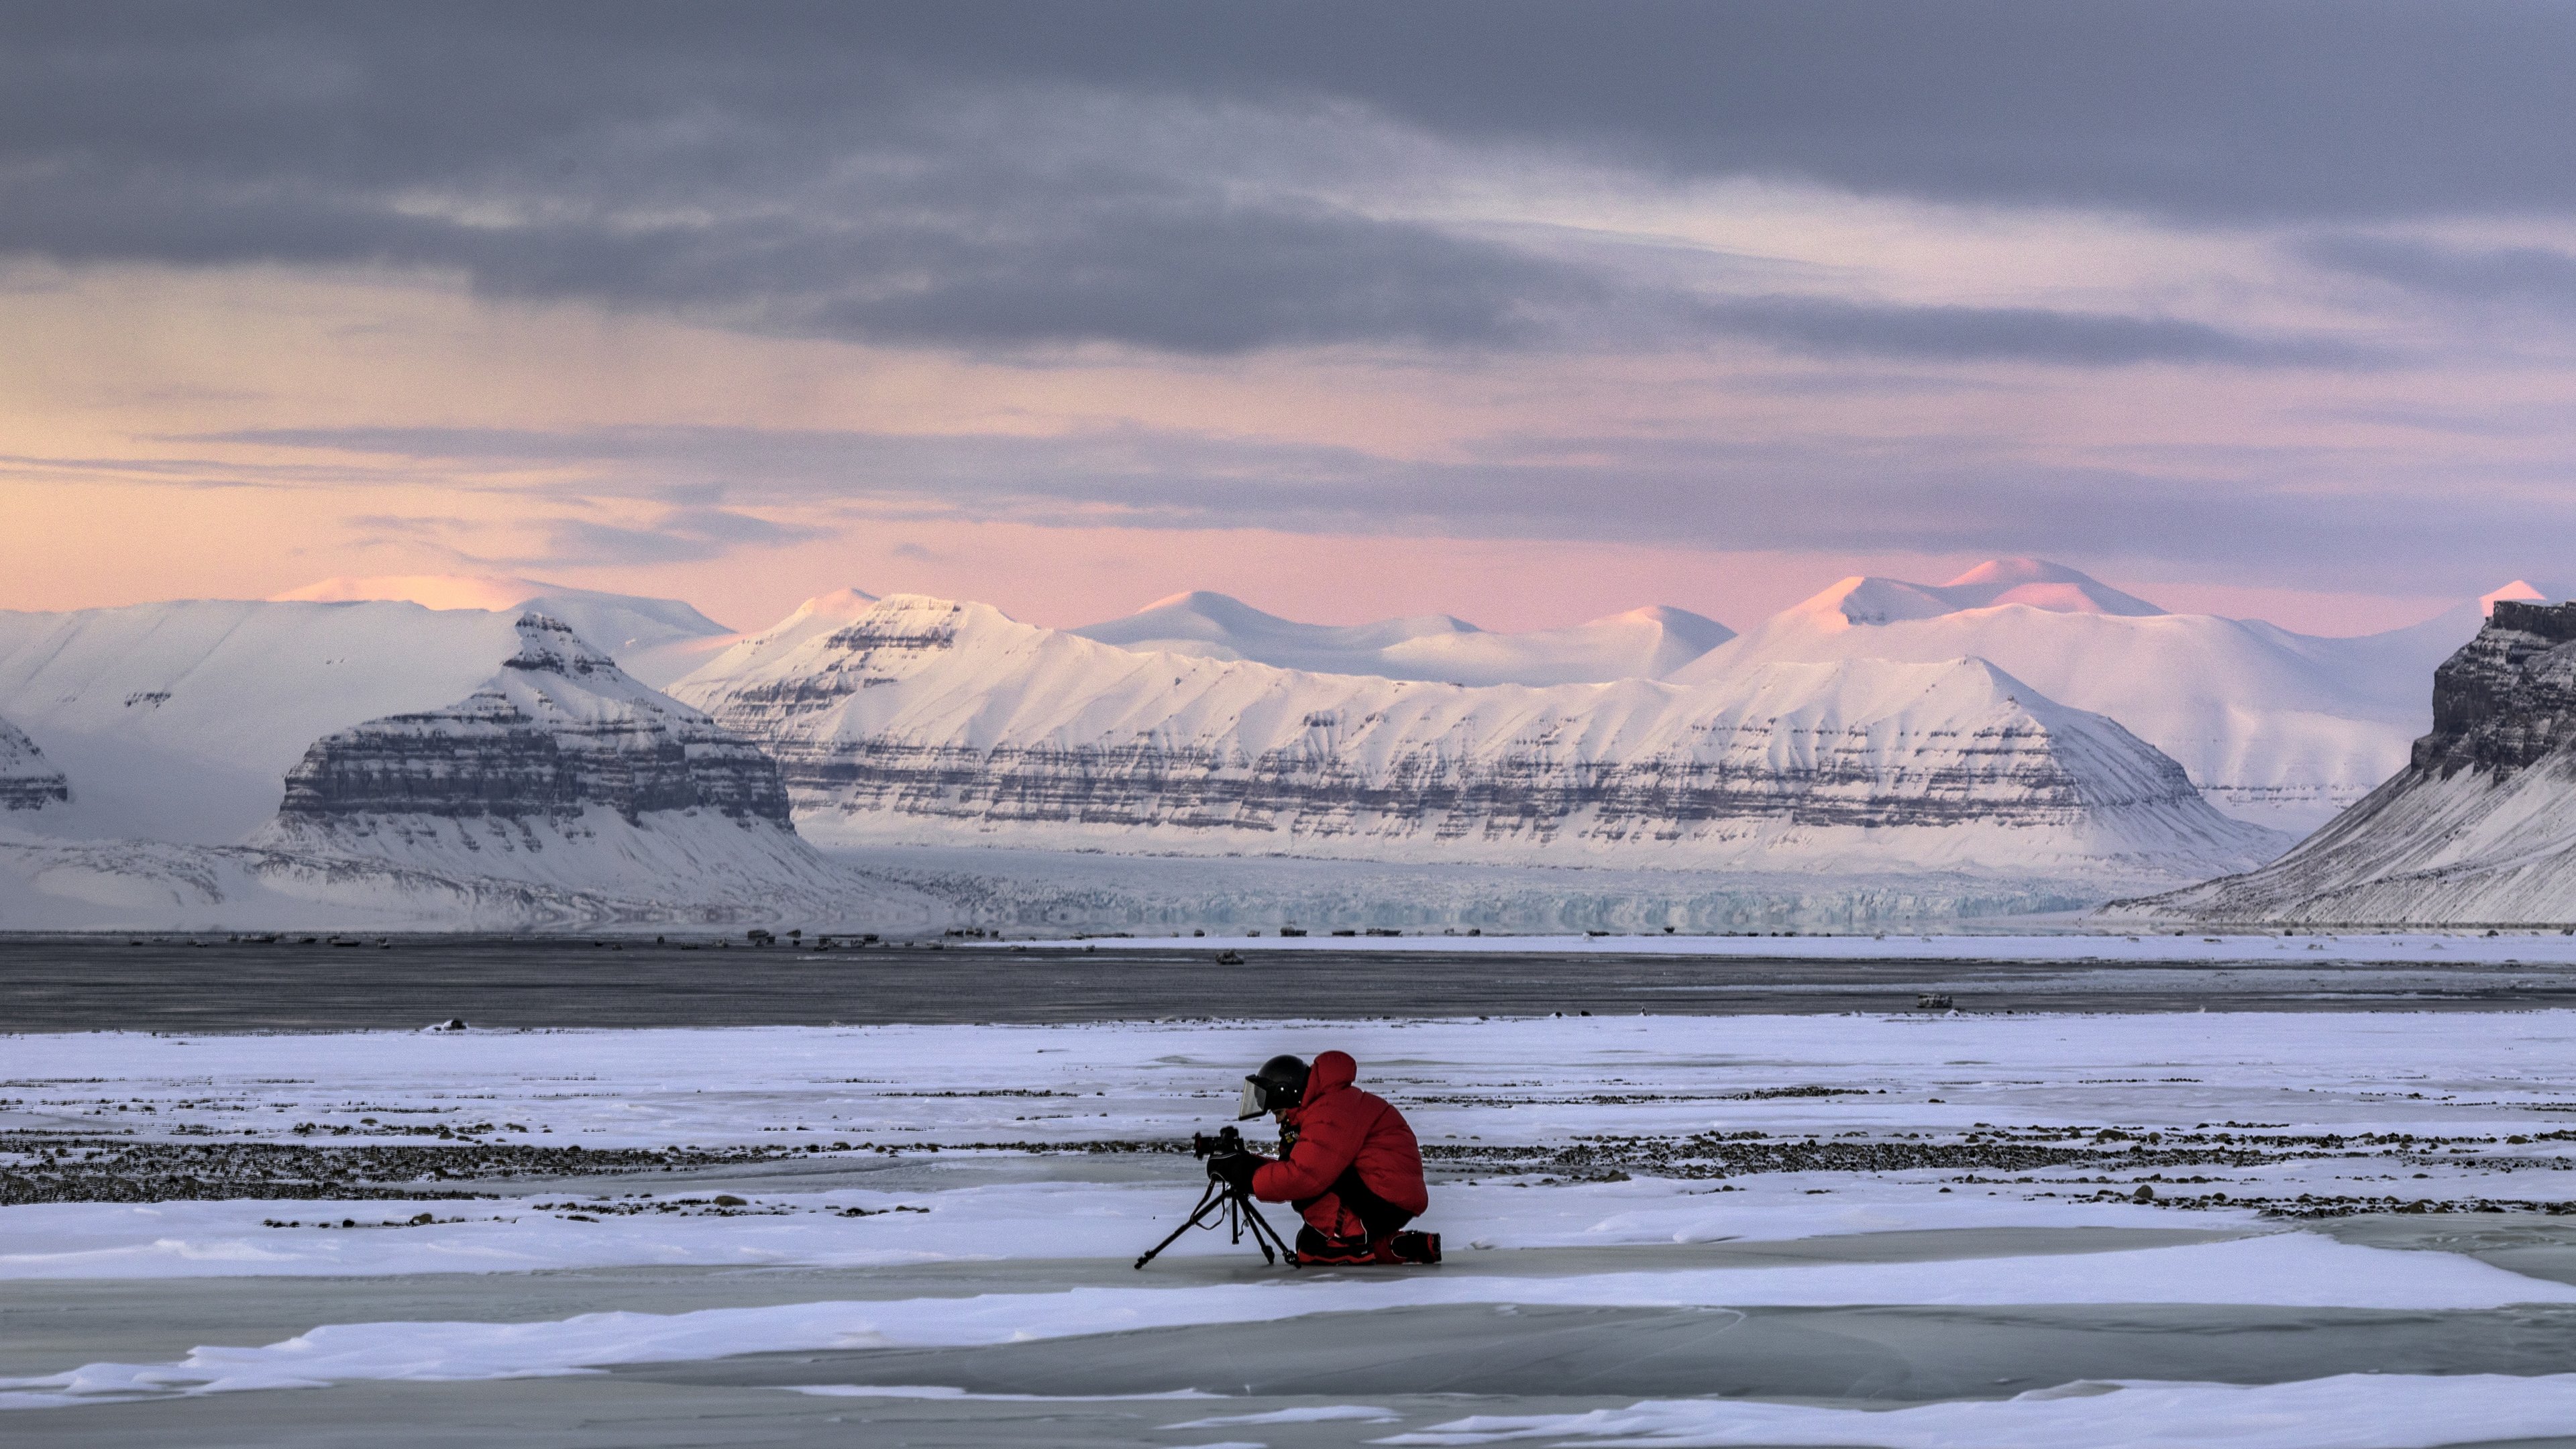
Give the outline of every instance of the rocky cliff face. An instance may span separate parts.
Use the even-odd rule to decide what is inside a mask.
[[[700,810],[739,820],[788,821],[788,803],[777,766],[752,743],[634,682],[557,620],[530,613],[517,622],[521,647],[491,682],[454,706],[375,720],[323,737],[287,776],[282,817],[316,821],[386,814],[413,814],[454,819],[572,817],[601,806],[632,824],[651,812]]]
[[[673,686],[725,726],[761,740],[782,762],[803,829],[828,843],[977,842],[1155,852],[1266,853],[1516,863],[1943,869],[2165,875],[2263,857],[2279,837],[2217,815],[2175,764],[2109,721],[2057,706],[1982,662],[1776,664],[1697,689],[1638,680],[1602,685],[1476,687],[1291,671],[1258,664],[1127,650],[1020,624],[985,606],[900,595],[881,601],[838,630],[770,652],[741,652]]]
[[[448,708],[394,715],[335,732],[316,742],[287,777],[284,800],[275,821],[253,838],[261,848],[367,857],[421,870],[507,879],[677,903],[774,892],[820,902],[853,887],[796,837],[779,768],[758,746],[632,679],[557,620],[531,613],[518,619],[519,650],[485,686]]]
[[[2233,921],[2332,924],[2576,923],[2576,604],[2547,604],[2499,600],[2485,628],[2434,672],[2434,728],[2415,742],[2407,766],[2282,859],[2259,871],[2115,908],[2125,913]]]
[[[70,793],[66,777],[48,762],[32,740],[5,719],[0,719],[0,819],[14,812],[30,812],[69,801]]]

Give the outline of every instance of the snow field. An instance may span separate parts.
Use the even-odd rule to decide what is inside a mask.
[[[2576,1051],[2576,1012],[2259,1014],[1580,1017],[1352,1022],[1190,1021],[1085,1024],[175,1036],[87,1033],[6,1036],[0,1125],[128,1129],[356,1145],[490,1122],[475,1140],[597,1147],[737,1144],[1172,1141],[1230,1120],[1242,1073],[1272,1054],[1342,1048],[1360,1061],[1361,1084],[1402,1104],[1424,1141],[1562,1142],[1597,1133],[1932,1131],[2055,1123],[2184,1128],[2254,1113],[2287,1129],[2555,1130]],[[1808,1087],[1835,1095],[1760,1095]]]
[[[45,1203],[1,1208],[0,1280],[490,1273],[630,1266],[855,1268],[1037,1258],[1124,1260],[1170,1231],[1197,1199],[1191,1159],[1163,1162],[1160,1181],[1000,1180],[1011,1169],[988,1154],[941,1154],[947,1160],[903,1173],[914,1185],[796,1191],[734,1183],[654,1184],[649,1201],[629,1183],[601,1183],[596,1191],[531,1190],[508,1182],[474,1184],[510,1195],[497,1200],[410,1202],[292,1198],[137,1204]],[[1786,1174],[1751,1179],[1725,1193],[1709,1183],[1653,1179],[1541,1186],[1525,1180],[1439,1183],[1436,1220],[1455,1255],[1487,1250],[1769,1241],[1853,1233],[2041,1226],[2175,1228],[2175,1214],[2125,1202],[2037,1202],[1838,1174]],[[1212,1232],[1186,1235],[1165,1257],[1248,1257],[1254,1252]],[[2179,1225],[2268,1233],[2252,1212],[2210,1211]],[[712,1211],[707,1202],[719,1190],[743,1197],[749,1206],[735,1214]],[[416,1207],[431,1211],[432,1224],[408,1226]]]
[[[182,1355],[84,1363],[0,1382],[0,1407],[43,1412],[152,1397],[380,1381],[468,1383],[757,1354],[1023,1345],[1147,1330],[1372,1323],[1371,1315],[1485,1306],[1746,1312],[1862,1305],[2006,1312],[2029,1305],[2474,1315],[2576,1303],[2576,1288],[2456,1253],[2365,1246],[2229,1207],[2176,1210],[2097,1195],[2092,1171],[1817,1167],[1572,1180],[1510,1161],[1442,1154],[1516,1144],[1538,1150],[1752,1132],[1783,1143],[2092,1141],[2105,1129],[2168,1141],[2407,1133],[2404,1151],[2262,1150],[2204,1170],[2234,1193],[2357,1192],[2576,1199],[2576,1173],[2544,1135],[2568,1127],[2576,1012],[1665,1018],[1661,1017],[633,1031],[360,1033],[292,1036],[24,1035],[0,1038],[0,1169],[27,1166],[26,1143],[237,1142],[357,1150],[383,1145],[787,1146],[799,1151],[687,1175],[439,1182],[475,1199],[42,1202],[0,1207],[0,1278],[15,1280],[350,1277],[660,1267],[837,1270],[807,1301],[696,1309],[328,1321],[276,1341],[220,1339]],[[1653,1400],[1519,1414],[1510,1399],[1386,1408],[1326,1401],[1240,1414],[1193,1412],[1164,1428],[1423,1444],[2317,1445],[2380,1449],[2565,1432],[2576,1423],[2576,1376],[2382,1375],[2247,1385],[2124,1379],[1882,1410],[1752,1400]],[[1206,1233],[1175,1247],[1166,1271],[1124,1271],[1195,1199],[1197,1166],[1186,1154],[1135,1150],[1227,1121],[1240,1073],[1277,1050],[1353,1052],[1364,1084],[1403,1104],[1435,1160],[1433,1227],[1446,1235],[1451,1263],[1437,1272],[1291,1276]],[[909,1378],[896,1387],[812,1382],[788,1386],[833,1401],[1073,1402]],[[1931,1248],[1878,1261],[1855,1234],[1987,1231],[1973,1253]],[[1809,1241],[1802,1260],[1675,1259],[1675,1245]],[[2044,1238],[2064,1228],[2204,1229],[2200,1242]],[[1026,1266],[940,1293],[917,1274],[997,1258]],[[917,1275],[868,1290],[875,1269]]]

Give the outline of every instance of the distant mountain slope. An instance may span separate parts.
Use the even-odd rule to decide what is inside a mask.
[[[645,675],[677,676],[736,639],[684,603],[571,590],[512,578],[424,577],[332,580],[293,592],[317,597],[266,601],[189,600],[59,613],[0,613],[0,713],[18,725],[71,780],[73,803],[34,826],[49,833],[91,837],[137,837],[206,844],[235,842],[274,812],[281,778],[316,737],[366,719],[451,702],[486,677],[518,648],[510,613],[483,606],[520,595],[547,600],[540,610],[625,643]],[[409,593],[418,601],[356,596]]]
[[[2285,842],[2211,811],[2174,764],[2109,721],[2060,706],[1984,662],[1784,664],[1749,669],[1696,689],[1638,680],[1602,685],[1459,687],[1128,650],[1019,623],[988,607],[902,594],[877,603],[839,630],[727,655],[672,690],[780,757],[803,830],[823,843],[979,842],[1152,852],[1262,852],[1375,858],[1896,872],[1923,869],[2170,878],[2221,860],[2253,863]]]
[[[696,673],[722,674],[733,672],[755,659],[773,656],[818,635],[840,629],[863,615],[878,602],[878,597],[854,588],[844,588],[805,600],[790,614],[766,630],[727,636],[720,648],[699,662]]]
[[[71,782],[72,804],[35,827],[50,833],[217,844],[236,841],[274,813],[283,776],[316,737],[372,717],[435,706],[468,692],[517,649],[510,616],[471,610],[433,611],[411,603],[279,603],[244,601],[178,601],[56,614],[0,614],[0,712],[26,732]]]
[[[2193,919],[2334,924],[2576,923],[2576,604],[2544,605],[2504,600],[2478,635],[2439,667],[2434,682],[2434,728],[2415,743],[2405,768],[2282,859],[2260,870],[2121,908],[2125,914]]]
[[[2019,557],[1984,561],[1944,585],[1921,585],[1883,578],[1854,575],[1796,607],[1815,613],[1830,608],[1854,624],[1883,624],[2014,605],[2055,613],[2134,617],[2160,616],[2167,611],[2065,566],[2030,558]]]
[[[1539,685],[1660,677],[1734,636],[1723,624],[1686,611],[1662,606],[1641,608],[1569,628],[1513,634],[1491,633],[1447,615],[1394,619],[1358,626],[1317,626],[1273,616],[1221,593],[1201,591],[1172,596],[1130,616],[1075,629],[1075,634],[1122,648],[1251,661],[1306,671],[1473,684],[1513,683]]]
[[[32,741],[5,718],[0,718],[0,820],[19,812],[28,813],[69,802],[68,782],[62,772],[52,766]]]
[[[738,636],[685,602],[570,588],[512,576],[403,575],[332,578],[272,596],[272,602],[401,601],[437,610],[472,609],[511,615],[530,609],[564,621],[615,659],[631,676],[659,688],[696,667]]]
[[[2241,818],[2304,834],[2399,768],[2426,715],[2424,680],[2434,664],[2476,629],[2474,616],[2449,616],[2415,628],[2348,640],[2302,636],[2267,624],[2212,616],[2171,614],[2061,566],[2016,558],[1993,561],[1939,587],[1870,578],[1849,578],[1706,654],[1670,676],[1676,683],[1706,683],[1767,663],[1870,658],[1927,662],[1965,656],[1985,659],[2063,704],[2109,716],[2181,763],[2214,804]]]
[[[454,705],[371,720],[318,739],[286,778],[283,804],[253,846],[308,855],[361,857],[446,876],[494,877],[564,889],[652,897],[683,913],[695,904],[796,897],[819,904],[853,892],[856,886],[797,839],[777,765],[755,745],[635,681],[561,622],[531,612],[514,623],[520,647],[490,679]]]

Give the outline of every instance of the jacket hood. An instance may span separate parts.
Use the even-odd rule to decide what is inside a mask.
[[[1320,1053],[1311,1065],[1304,1098],[1309,1102],[1322,1093],[1350,1086],[1356,1078],[1356,1061],[1349,1054],[1335,1050]]]

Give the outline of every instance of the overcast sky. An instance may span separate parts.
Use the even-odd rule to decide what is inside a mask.
[[[2515,576],[2555,580],[2576,537],[2575,5],[2553,4],[1384,4],[140,5],[15,3],[0,18],[0,607],[59,608],[182,595],[261,595],[328,575],[492,571],[689,598],[740,626],[842,584],[982,597],[1042,623],[1081,623],[1198,586],[1319,620],[1445,610],[1497,627],[1535,627],[1665,601],[1744,625],[1851,571],[1939,579],[1988,554],[2042,554],[2161,601],[2344,633],[2407,622]]]

